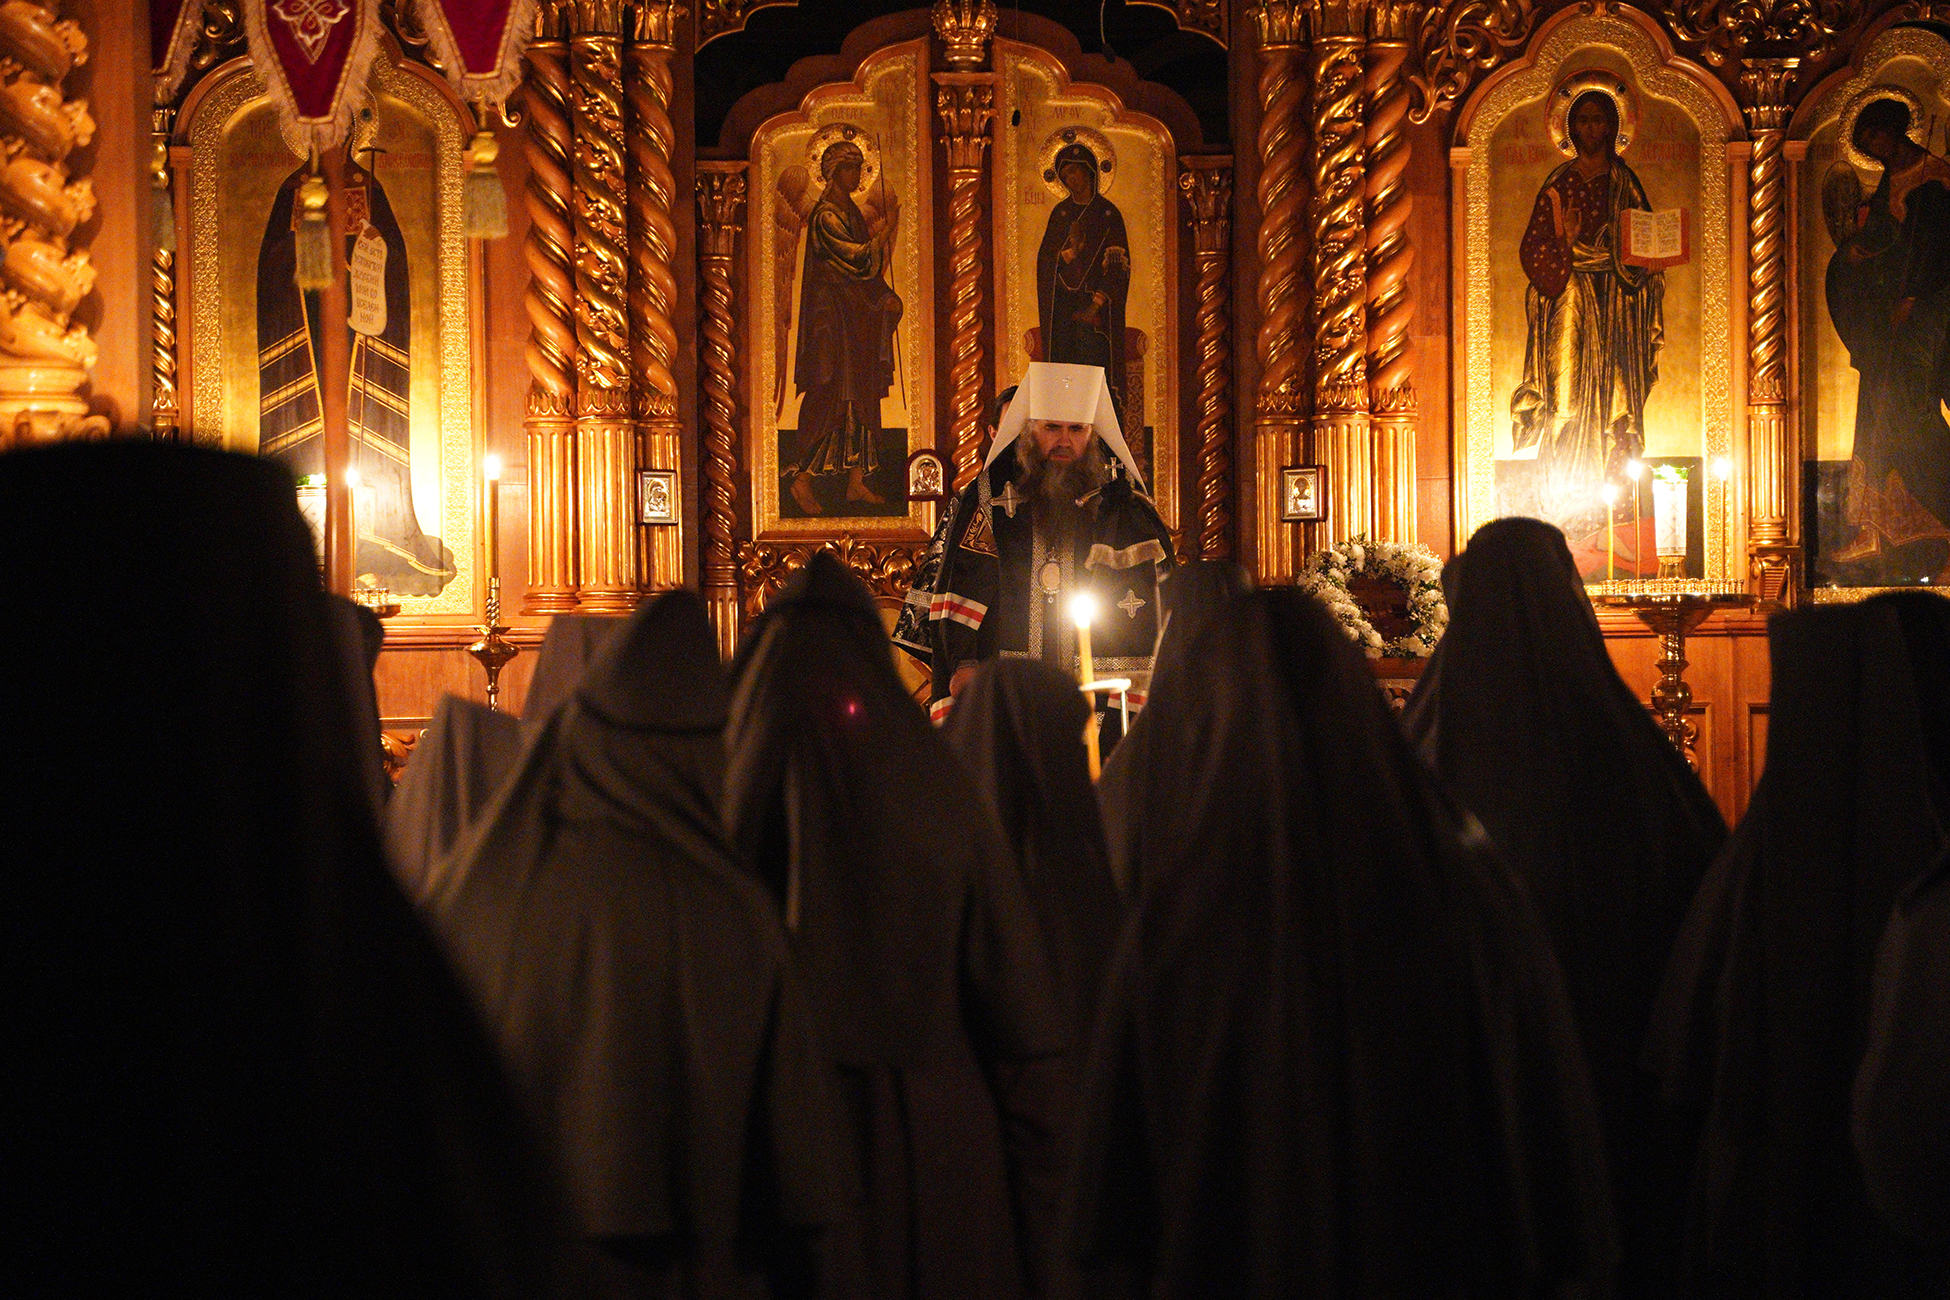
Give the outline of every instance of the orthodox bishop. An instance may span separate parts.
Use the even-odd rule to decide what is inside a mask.
[[[956,500],[939,539],[942,553],[934,576],[911,590],[894,636],[897,644],[931,663],[933,682],[931,712],[939,721],[978,662],[999,656],[1039,659],[1073,674],[1077,669],[1077,635],[1070,611],[1073,596],[1094,596],[1093,651],[1098,675],[1133,676],[1141,682],[1148,673],[1157,630],[1157,580],[1173,563],[1172,544],[1120,429],[1103,367],[1033,362],[1001,419],[983,470]]]

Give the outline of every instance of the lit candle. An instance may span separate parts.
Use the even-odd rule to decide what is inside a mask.
[[[1615,523],[1614,508],[1619,496],[1618,486],[1608,481],[1603,487],[1601,493],[1607,512],[1606,526],[1607,540],[1607,581],[1615,581]]]
[[[1729,487],[1733,468],[1731,457],[1721,456],[1714,459],[1711,469],[1714,476],[1721,483],[1721,513],[1723,521],[1723,572],[1731,577],[1734,571],[1731,553],[1732,515]]]
[[[1648,467],[1640,460],[1634,458],[1627,461],[1626,472],[1632,482],[1634,546],[1634,576],[1644,576],[1639,558],[1643,552],[1642,524],[1643,508],[1642,478]]]
[[[1097,611],[1097,603],[1089,592],[1079,592],[1070,600],[1069,611],[1077,629],[1079,687],[1087,686],[1095,680],[1094,665],[1089,631]],[[1094,692],[1086,696],[1089,712],[1084,734],[1090,778],[1094,781],[1100,777],[1101,765]]]
[[[503,466],[499,455],[488,454],[482,462],[485,496],[486,532],[486,556],[487,618],[490,628],[498,624],[499,610],[498,569],[498,485]]]
[[[358,536],[356,524],[357,510],[357,499],[362,482],[360,473],[355,465],[347,465],[344,472],[346,491],[347,532],[350,538],[353,559],[352,572],[347,575],[348,593],[357,576],[357,552]]]

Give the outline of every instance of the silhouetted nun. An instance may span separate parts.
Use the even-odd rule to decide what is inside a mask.
[[[1096,796],[1090,781],[1082,733],[1091,711],[1074,678],[1035,660],[998,658],[984,665],[965,687],[942,732],[994,812],[1006,843],[1011,848],[1042,931],[1075,1044],[1086,1047],[1102,982],[1121,926],[1123,905],[1109,869]]]
[[[427,728],[412,750],[410,760],[386,810],[385,837],[391,863],[410,897],[424,899],[433,867],[447,856],[462,836],[481,816],[522,752],[521,722],[512,715],[488,709],[484,704],[446,694],[441,699]]]
[[[835,1121],[769,899],[735,864],[717,812],[726,694],[712,634],[696,596],[676,591],[643,606],[617,630],[567,703],[552,713],[484,819],[437,872],[429,907],[564,1170],[580,1234],[600,1246],[619,1294],[795,1295],[809,1292],[818,1233],[845,1211],[847,1200],[830,1137]]]
[[[1657,1081],[1640,1066],[1651,1007],[1676,935],[1705,871],[1726,838],[1725,822],[1704,787],[1616,671],[1561,531],[1539,520],[1511,516],[1482,526],[1446,572],[1451,621],[1404,714],[1405,727],[1452,793],[1479,819],[1504,858],[1523,877],[1552,937],[1574,1010],[1605,1128],[1623,1251],[1621,1290],[1625,1295],[1667,1296],[1676,1259],[1692,1135],[1659,1101]]]
[[[1669,1096],[1707,1113],[1688,1212],[1683,1296],[1764,1296],[1772,1300],[1939,1297],[1950,1291],[1950,1277],[1879,1220],[1869,1202],[1849,1134],[1851,1088],[1867,1048],[1873,957],[1896,902],[1942,853],[1950,802],[1930,757],[1946,733],[1940,699],[1950,660],[1940,597],[1918,594],[1777,615],[1770,625],[1772,687],[1766,767],[1746,816],[1705,881],[1684,925],[1655,1012],[1648,1059],[1661,1073]]]
[[[1450,806],[1409,750],[1360,656],[1324,610],[1299,593],[1272,591],[1232,598],[1184,648],[1203,671],[1200,690],[1161,690],[1145,712],[1155,756],[1143,779],[1142,897],[1121,941],[1094,1047],[1072,1244],[1103,1289],[1151,1297],[1491,1297],[1608,1295],[1614,1249],[1601,1139],[1559,973],[1525,891],[1475,826]]]
[[[1950,1264],[1950,852],[1944,852],[1931,871],[1899,903],[1882,942],[1876,969],[1868,1051],[1857,1075],[1853,1100],[1853,1137],[1871,1201],[1894,1229],[1930,1248],[1940,1262]]]
[[[1179,565],[1159,581],[1158,592],[1165,609],[1151,678],[1147,688],[1147,701],[1162,692],[1200,689],[1200,667],[1189,660],[1185,651],[1210,616],[1227,608],[1233,598],[1252,589],[1252,580],[1235,562],[1228,561],[1196,561]],[[1127,900],[1135,897],[1141,884],[1135,873],[1144,810],[1137,795],[1151,761],[1173,761],[1167,756],[1151,757],[1147,730],[1141,712],[1132,722],[1130,730],[1105,758],[1097,789],[1113,875]]]
[[[521,717],[531,730],[543,722],[573,695],[580,680],[627,619],[618,616],[565,614],[551,618],[525,695]]]
[[[9,1100],[4,1118],[10,1200],[5,1283],[10,1294],[505,1297],[565,1294],[552,1197],[488,1045],[436,948],[384,866],[359,746],[361,698],[347,672],[288,473],[264,460],[135,442],[15,451],[0,459],[0,601],[17,619],[0,658],[0,709],[9,735],[0,764],[0,861],[5,861]]]
[[[1017,1297],[1043,1284],[1061,1179],[1057,1135],[1066,1092],[1060,1055],[1070,1044],[1031,904],[982,796],[896,675],[886,632],[865,589],[830,554],[820,553],[749,629],[735,664],[726,811],[741,851],[784,914],[791,949],[821,1017],[829,1058],[847,1102],[848,1147],[866,1194],[864,1237],[854,1245],[851,1287],[879,1298]]]

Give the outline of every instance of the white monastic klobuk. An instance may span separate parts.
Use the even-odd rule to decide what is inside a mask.
[[[1032,362],[1021,380],[1017,392],[1003,414],[985,462],[985,468],[1018,439],[1029,419],[1069,423],[1088,423],[1124,465],[1135,483],[1143,484],[1142,477],[1122,433],[1103,368],[1091,365]]]

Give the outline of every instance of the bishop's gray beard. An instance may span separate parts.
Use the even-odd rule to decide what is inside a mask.
[[[1026,430],[1016,441],[1021,490],[1034,500],[1037,509],[1073,519],[1080,511],[1077,500],[1102,485],[1107,476],[1103,445],[1100,440],[1093,437],[1082,456],[1067,464],[1052,463],[1043,456],[1032,435]]]

